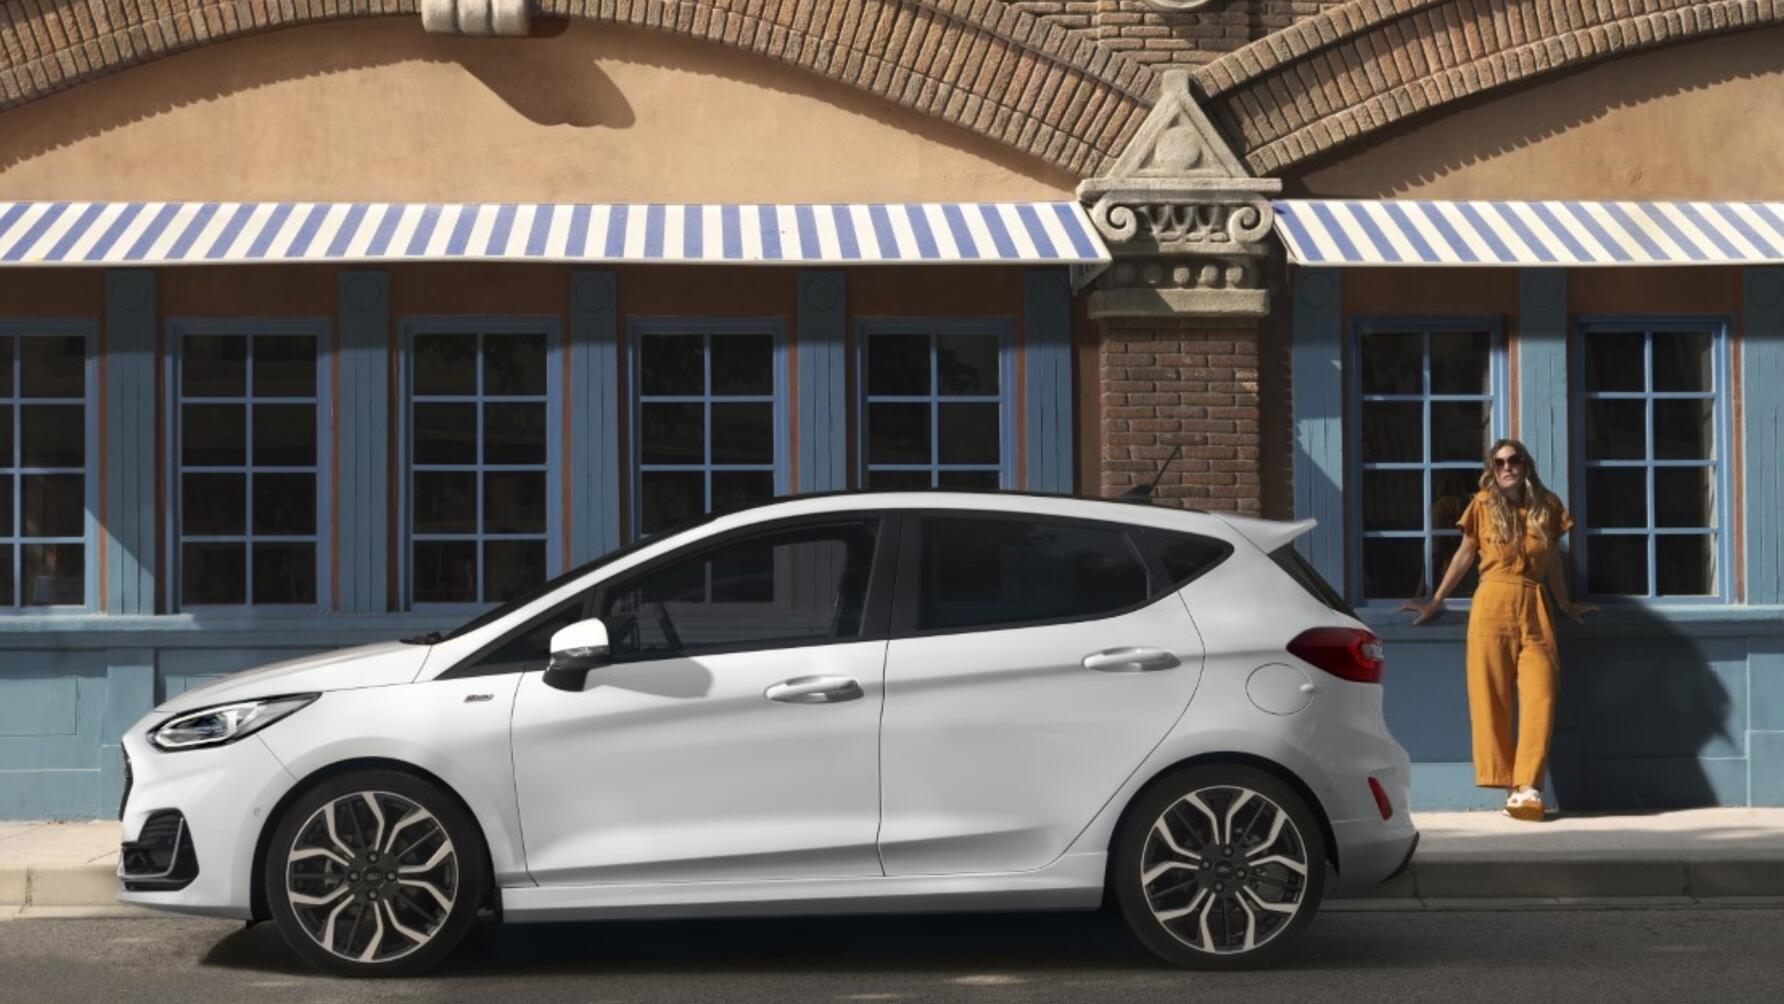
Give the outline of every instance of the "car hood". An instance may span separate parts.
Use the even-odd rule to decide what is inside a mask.
[[[228,702],[299,693],[311,693],[408,683],[416,677],[429,651],[429,646],[392,642],[382,642],[291,659],[236,673],[168,699],[155,709],[159,712],[182,712]]]

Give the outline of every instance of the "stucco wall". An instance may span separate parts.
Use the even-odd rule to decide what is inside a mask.
[[[509,40],[428,36],[412,18],[315,25],[236,40],[151,63],[0,113],[0,198],[465,201],[864,201],[1068,198],[1076,178],[970,132],[750,53],[633,28],[576,21],[557,37]]]
[[[1679,45],[1617,60],[1437,114],[1424,124],[1393,132],[1287,177],[1290,193],[1326,196],[1456,198],[1705,199],[1778,199],[1784,193],[1784,51],[1784,29],[1770,29]]]

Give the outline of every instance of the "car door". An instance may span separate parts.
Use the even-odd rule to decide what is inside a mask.
[[[1129,530],[1120,524],[962,511],[907,514],[893,633],[886,670],[886,704],[881,733],[883,814],[880,850],[887,875],[1003,872],[1036,869],[1056,859],[1177,721],[1195,692],[1204,653],[1193,620],[1155,560],[1143,556]]]
[[[608,625],[614,664],[591,672],[581,692],[554,690],[537,671],[523,674],[511,728],[515,775],[529,871],[540,885],[776,879],[881,875],[875,844],[879,816],[877,731],[882,699],[894,518],[860,514],[777,524],[671,554],[597,591],[593,608]],[[876,578],[876,552],[887,572]]]

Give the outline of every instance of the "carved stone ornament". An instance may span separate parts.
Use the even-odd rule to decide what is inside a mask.
[[[530,30],[530,0],[420,0],[420,13],[424,30],[431,33],[477,36],[526,36]]]
[[[1205,317],[1210,324],[1265,315],[1269,299],[1260,282],[1260,263],[1271,252],[1265,241],[1274,225],[1270,197],[1280,191],[1280,180],[1252,177],[1196,103],[1185,70],[1165,71],[1159,100],[1108,174],[1081,182],[1077,194],[1114,255],[1115,263],[1096,278],[1088,307],[1092,317]]]

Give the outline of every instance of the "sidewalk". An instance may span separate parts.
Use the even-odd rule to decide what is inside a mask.
[[[1411,870],[1360,898],[1333,902],[1339,909],[1383,909],[1408,907],[1561,905],[1584,900],[1637,900],[1667,902],[1784,898],[1784,809],[1725,808],[1622,815],[1563,816],[1541,824],[1520,823],[1497,813],[1419,813],[1414,816],[1423,836]],[[108,821],[70,823],[0,822],[0,918],[137,914],[115,902],[118,823]]]

